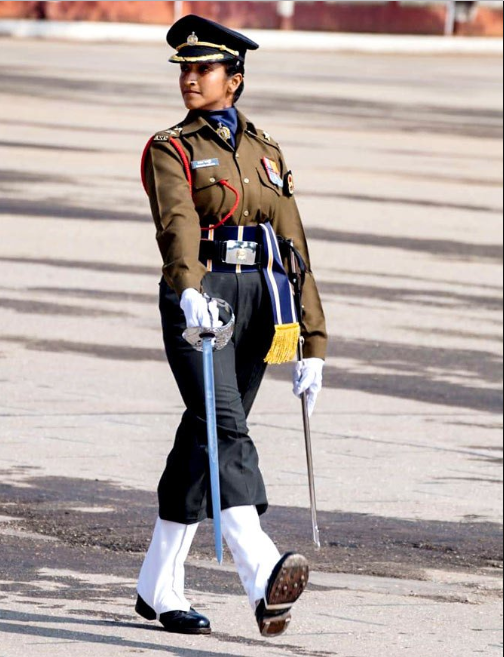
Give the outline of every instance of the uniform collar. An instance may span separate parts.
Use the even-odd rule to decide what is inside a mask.
[[[205,118],[197,112],[191,111],[187,116],[182,126],[181,135],[186,136],[196,133],[209,128],[213,131],[211,132],[216,135],[215,131]],[[238,119],[237,144],[239,144],[242,134],[247,131],[257,132],[254,125],[237,109]]]
[[[227,109],[218,111],[206,112],[204,115],[206,119],[219,134],[222,129],[229,133],[229,139],[222,135],[235,149],[239,122],[238,123],[237,110],[235,107]]]

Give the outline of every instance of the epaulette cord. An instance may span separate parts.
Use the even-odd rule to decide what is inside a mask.
[[[142,156],[141,170],[142,182],[145,191],[148,196],[149,194],[145,172],[145,166],[147,155],[152,144],[156,141],[171,144],[179,155],[182,161],[184,169],[189,185],[191,196],[193,195],[193,182],[190,162],[182,146],[176,137],[180,135],[180,131],[178,134],[173,131],[167,131],[164,133],[159,133],[151,138],[147,143]],[[241,201],[240,195],[237,189],[232,186],[227,180],[222,180],[218,183],[235,194],[235,202],[229,213],[219,222],[210,228],[215,229],[227,223],[237,210]],[[155,139],[158,137],[167,135],[167,139]],[[201,227],[202,231],[209,229]],[[168,132],[173,132],[173,135],[169,135]]]
[[[148,141],[143,151],[141,162],[141,178],[143,187],[147,195],[149,195],[149,190],[148,190],[146,177],[145,168],[147,157],[149,151],[151,146],[155,139],[155,135],[148,140]]]
[[[145,172],[145,166],[148,153],[153,143],[168,143],[173,146],[181,158],[186,176],[190,187],[191,195],[192,195],[193,186],[190,163],[185,152],[179,142],[175,140],[180,136],[182,128],[164,131],[157,134],[150,138],[145,147],[142,155],[141,166],[141,177],[144,190],[148,196],[149,194]]]

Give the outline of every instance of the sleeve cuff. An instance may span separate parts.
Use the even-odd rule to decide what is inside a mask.
[[[319,336],[312,336],[306,338],[304,349],[304,358],[316,358],[321,359],[325,361],[327,356],[327,349],[328,343],[326,338]]]
[[[165,272],[164,276],[169,285],[173,288],[179,297],[180,299],[186,289],[194,289],[201,292],[202,286],[202,278],[199,276],[192,273],[188,273],[178,276],[174,279],[170,279]]]

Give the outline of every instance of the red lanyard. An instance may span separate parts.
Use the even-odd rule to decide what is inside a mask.
[[[233,192],[236,197],[235,204],[231,210],[218,224],[200,229],[203,231],[215,229],[220,227],[227,223],[237,210],[240,204],[240,194],[227,180],[221,180],[217,183]],[[193,183],[190,163],[188,158],[180,143],[172,137],[168,142],[172,145],[178,153],[181,158],[186,176],[188,181],[191,194],[192,197],[193,193]],[[154,140],[154,137],[149,140],[143,152],[141,167],[142,179],[143,187],[148,195],[147,181],[145,175],[145,166],[147,155]]]

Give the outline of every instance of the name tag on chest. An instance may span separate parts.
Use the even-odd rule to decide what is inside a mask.
[[[192,169],[195,170],[206,168],[215,167],[220,165],[220,160],[218,159],[205,159],[207,160],[193,161],[191,164]]]

